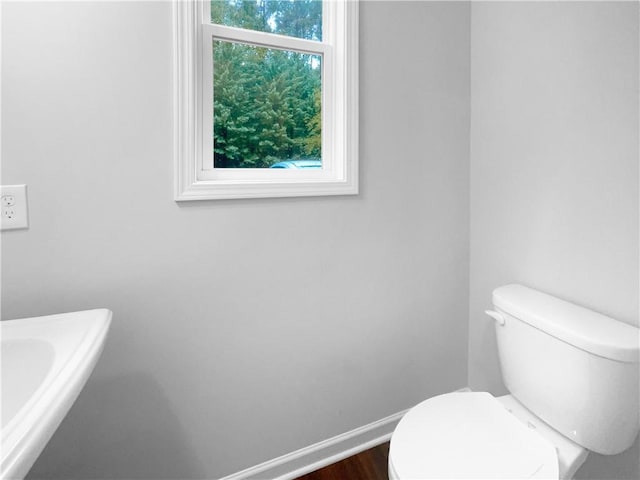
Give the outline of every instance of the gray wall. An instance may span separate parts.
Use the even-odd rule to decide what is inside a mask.
[[[88,385],[32,471],[31,478],[210,478],[227,474],[395,413],[429,396],[461,387],[467,383],[469,173],[468,156],[469,102],[469,5],[464,3],[361,3],[361,195],[349,197],[205,202],[178,205],[172,199],[171,54],[171,3],[165,2],[4,3],[2,19],[2,183],[28,183],[31,229],[2,234],[2,318],[28,316],[105,306],[115,312],[109,343]]]
[[[469,379],[472,389],[487,389],[498,395],[504,392],[499,370],[492,323],[482,312],[490,306],[492,288],[512,282],[522,283],[585,306],[631,324],[638,325],[639,306],[638,179],[639,140],[638,91],[638,3],[510,2],[472,3],[471,193]],[[577,476],[581,478],[639,478],[637,441],[633,449],[613,458],[592,454]]]
[[[465,385],[480,389],[503,393],[491,324],[483,315],[494,286],[518,281],[638,325],[638,5],[633,3],[505,3],[365,2],[361,4],[361,194],[354,197],[229,201],[179,205],[172,201],[170,3],[89,3],[3,4],[2,36],[2,184],[28,183],[31,229],[2,234],[2,316],[10,318],[105,306],[116,312],[109,342],[91,381],[32,471],[31,478],[204,478],[227,474],[400,411],[424,398]],[[580,478],[638,478],[638,446],[617,457],[590,456]],[[469,163],[469,111],[473,114]]]

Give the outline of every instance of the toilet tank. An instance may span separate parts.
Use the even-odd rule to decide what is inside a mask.
[[[639,430],[639,334],[639,329],[590,310],[520,285],[506,285],[493,291],[493,305],[505,322],[496,322],[496,335],[503,378],[507,388],[514,397],[545,422],[570,439],[589,450],[608,455],[620,453],[632,445]]]

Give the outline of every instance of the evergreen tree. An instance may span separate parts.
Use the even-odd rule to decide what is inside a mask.
[[[280,160],[307,157],[319,158],[321,153],[321,75],[320,60],[317,56],[222,41],[214,41],[214,159],[216,168],[265,168]],[[321,34],[321,2],[316,0],[212,0],[211,5],[212,21],[221,24],[319,40]]]

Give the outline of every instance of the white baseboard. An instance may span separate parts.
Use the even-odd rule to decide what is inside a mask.
[[[265,462],[225,477],[219,480],[292,480],[298,477],[346,458],[383,443],[389,440],[398,422],[406,412],[405,410],[361,427]]]
[[[396,426],[407,410],[399,412],[366,425],[273,459],[224,477],[218,480],[291,480],[381,444],[390,440],[392,434]],[[467,386],[456,391],[470,391]]]

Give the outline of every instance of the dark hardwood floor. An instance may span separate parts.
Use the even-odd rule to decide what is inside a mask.
[[[388,480],[388,472],[387,468],[389,447],[389,442],[365,451],[361,453],[298,478],[297,480]]]

